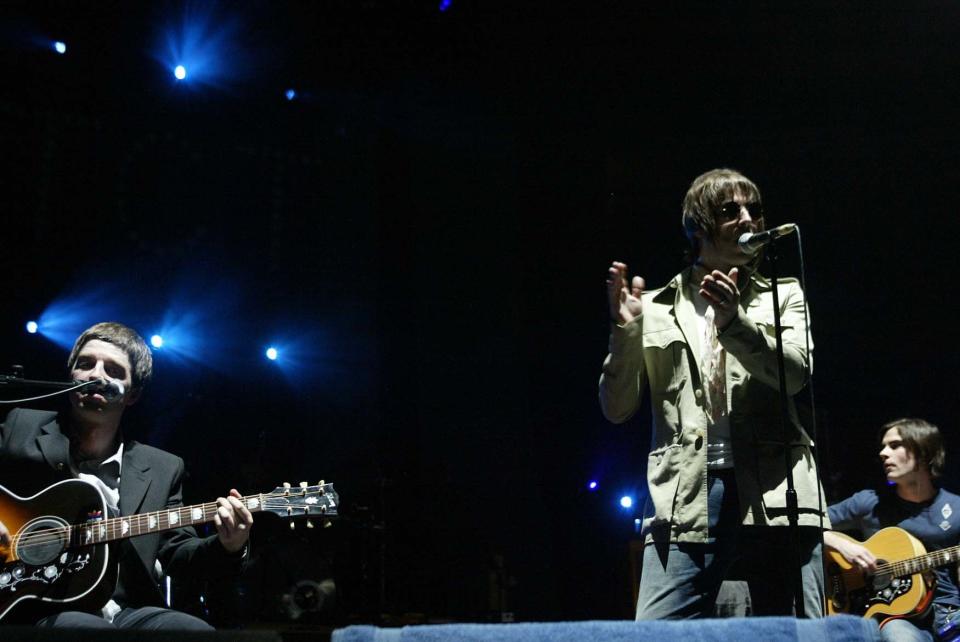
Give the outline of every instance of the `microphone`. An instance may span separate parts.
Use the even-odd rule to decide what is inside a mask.
[[[745,254],[752,255],[776,239],[794,232],[797,228],[796,224],[791,223],[787,223],[763,232],[755,233],[746,233],[740,236],[738,240],[738,248]]]
[[[122,383],[100,378],[100,379],[90,381],[88,386],[83,390],[101,394],[107,401],[114,401],[120,398],[124,395],[125,389]]]

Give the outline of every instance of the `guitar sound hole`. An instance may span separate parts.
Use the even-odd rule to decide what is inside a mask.
[[[37,566],[49,563],[57,558],[67,548],[67,523],[61,519],[53,517],[42,517],[28,523],[21,531],[16,538],[16,556],[25,564]]]

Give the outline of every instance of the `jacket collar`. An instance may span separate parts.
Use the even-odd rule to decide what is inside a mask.
[[[40,434],[37,438],[38,448],[50,467],[59,471],[65,471],[69,460],[69,440],[60,427],[64,416],[60,415],[52,415],[49,421],[40,427]]]
[[[120,487],[120,500],[119,507],[121,515],[129,515],[134,514],[139,510],[151,482],[150,477],[145,473],[150,469],[150,465],[141,454],[138,442],[132,440],[124,442],[124,449]]]
[[[672,308],[672,312],[690,350],[692,358],[696,365],[696,371],[700,373],[700,356],[701,352],[696,311],[690,291],[693,268],[689,267],[679,274],[671,281],[671,285],[674,289],[674,304]]]
[[[693,279],[694,269],[692,265],[678,274],[658,293],[653,296],[660,303],[671,305],[671,312],[677,325],[683,334],[698,372],[700,371],[700,338],[698,330],[697,316],[690,287]],[[741,290],[741,307],[745,309],[749,307],[758,300],[758,294],[771,290],[771,282],[755,271],[750,276],[746,284]]]

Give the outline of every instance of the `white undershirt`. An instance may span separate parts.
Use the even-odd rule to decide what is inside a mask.
[[[728,402],[728,411],[714,423],[708,424],[707,437],[707,463],[708,469],[715,470],[732,468],[734,465]],[[697,285],[691,284],[691,296],[696,312],[698,338],[705,336],[706,324],[705,317],[708,305],[705,299],[699,294]],[[709,348],[700,341],[700,357],[702,361],[706,352]]]
[[[71,470],[74,476],[95,486],[102,492],[108,508],[111,514],[103,517],[119,516],[119,481],[122,467],[123,443],[121,439],[119,446],[115,453],[101,462],[96,468],[102,475],[97,475],[90,472],[81,472],[79,463],[75,462],[71,454],[69,462]],[[114,618],[122,609],[114,600],[110,599],[101,610],[103,618],[112,623]],[[102,478],[110,479],[113,475],[115,469],[117,486],[113,487]]]

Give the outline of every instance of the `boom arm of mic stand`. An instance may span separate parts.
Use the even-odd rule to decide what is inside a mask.
[[[43,390],[65,390],[73,388],[77,388],[84,385],[73,382],[62,382],[52,381],[23,379],[14,375],[0,375],[0,386],[7,386],[15,388],[40,389]],[[97,380],[93,380],[85,383],[85,385],[93,385],[101,383]]]

